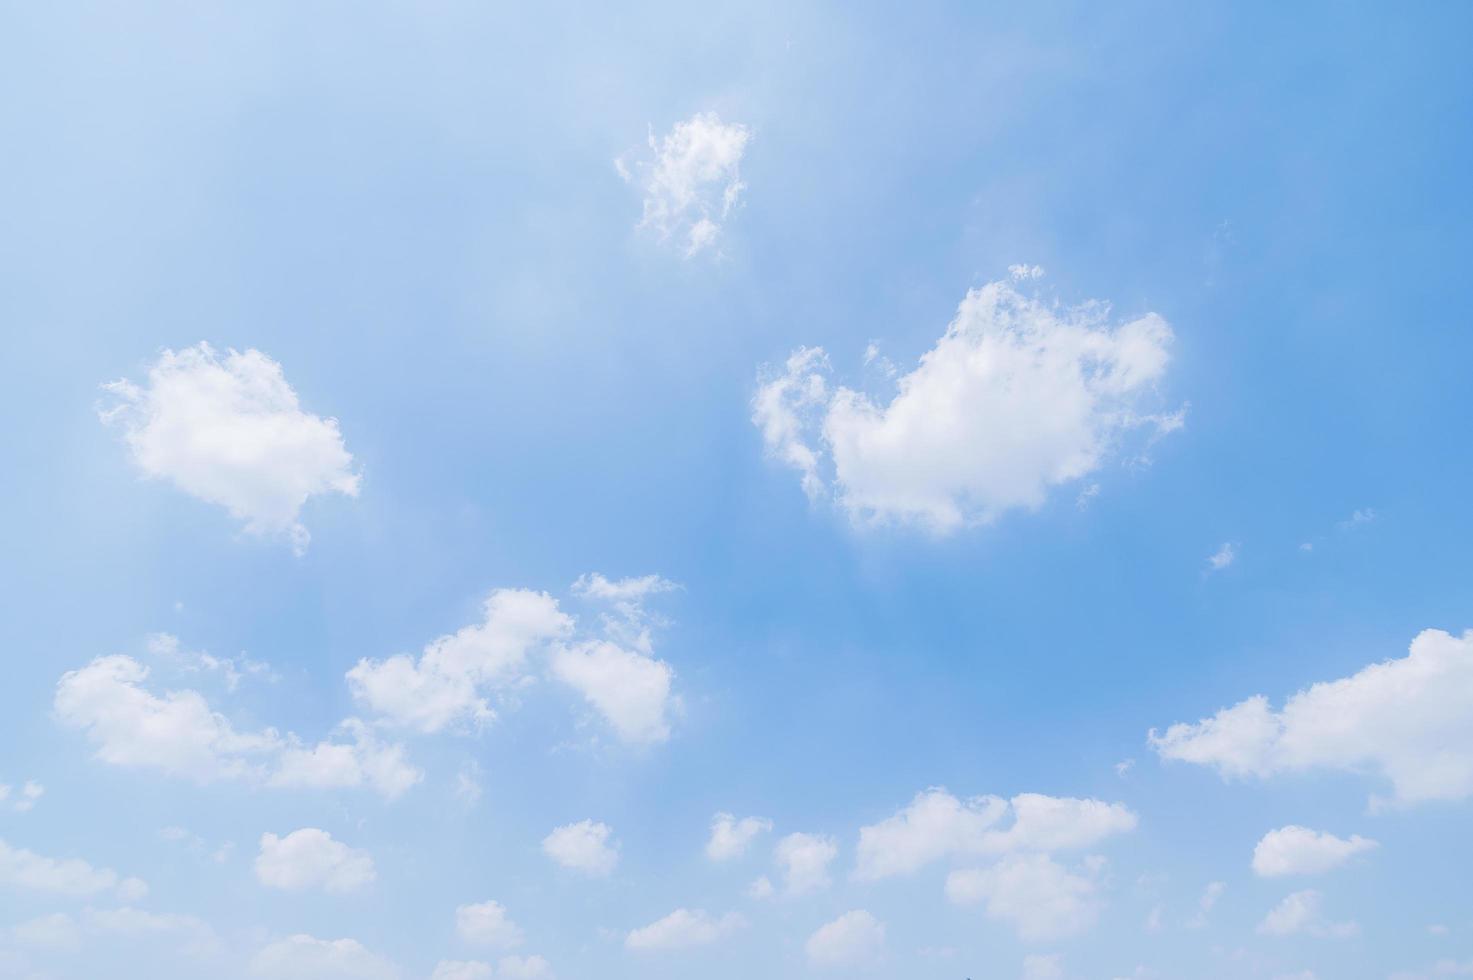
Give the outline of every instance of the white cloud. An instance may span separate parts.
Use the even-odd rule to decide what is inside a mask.
[[[1195,724],[1176,723],[1159,736],[1153,729],[1148,738],[1162,758],[1213,766],[1225,777],[1267,777],[1275,774],[1320,769],[1379,774],[1391,783],[1396,803],[1464,799],[1473,794],[1473,630],[1459,638],[1439,630],[1425,630],[1413,640],[1408,656],[1368,666],[1350,677],[1318,683],[1290,697],[1281,711],[1274,711],[1265,696],[1254,696]]]
[[[639,227],[652,229],[662,241],[675,238],[688,258],[713,245],[719,236],[721,228],[747,186],[740,179],[740,162],[752,134],[744,125],[723,123],[715,112],[705,112],[675,124],[671,132],[657,141],[652,131],[648,143],[653,159],[636,161],[632,170],[627,162],[618,159],[615,166],[626,181],[637,182],[644,194],[643,215]]]
[[[779,840],[774,851],[774,857],[783,874],[786,893],[791,896],[797,896],[828,887],[830,883],[828,867],[838,853],[838,846],[829,836],[792,833]]]
[[[1198,910],[1195,916],[1187,922],[1188,928],[1197,929],[1205,926],[1209,915],[1226,890],[1226,883],[1219,881],[1213,881],[1206,886],[1198,902]]]
[[[550,980],[554,975],[548,960],[538,955],[523,956],[509,956],[501,958],[498,963],[498,972],[502,980]]]
[[[260,839],[260,850],[254,864],[256,877],[263,885],[284,890],[298,890],[317,888],[334,893],[353,891],[371,883],[376,876],[372,859],[366,852],[354,849],[336,840],[326,831],[315,828],[302,828],[282,837],[266,832]]]
[[[625,942],[627,948],[637,950],[657,950],[680,949],[713,943],[746,925],[744,918],[735,912],[718,919],[702,910],[691,910],[680,908],[657,921],[628,933]]]
[[[553,654],[552,667],[554,676],[580,692],[604,717],[622,739],[632,742],[655,743],[666,740],[671,732],[667,713],[674,670],[668,664],[606,641],[590,641],[560,648]]]
[[[183,649],[177,636],[166,632],[150,633],[146,641],[148,653],[187,672],[196,673],[213,672],[223,676],[228,690],[234,691],[246,676],[257,676],[274,682],[279,679],[268,664],[253,660],[243,655],[239,658],[218,657],[202,651],[191,651]]]
[[[1024,980],[1060,980],[1064,977],[1063,960],[1062,954],[1032,954],[1024,957],[1023,966],[1023,974]]]
[[[462,905],[456,909],[456,932],[465,942],[505,949],[513,948],[523,941],[523,932],[509,917],[506,910],[499,902],[489,900],[481,903]]]
[[[1267,935],[1283,936],[1303,934],[1319,937],[1344,938],[1356,935],[1360,927],[1354,922],[1331,922],[1322,913],[1323,896],[1316,890],[1305,890],[1290,894],[1268,913],[1258,927],[1258,932]]]
[[[491,964],[477,961],[458,961],[442,960],[437,965],[431,976],[431,980],[491,980],[494,974]]]
[[[1252,868],[1257,875],[1265,877],[1320,874],[1339,867],[1355,855],[1374,849],[1379,845],[1376,841],[1355,834],[1347,839],[1295,825],[1291,825],[1268,832],[1256,845],[1252,860]]]
[[[43,786],[37,782],[27,780],[18,792],[12,798],[12,787],[8,784],[0,783],[0,807],[5,807],[14,812],[24,813],[32,809],[43,795],[45,791]]]
[[[572,630],[573,620],[559,610],[557,601],[547,594],[519,589],[498,589],[485,600],[484,621],[429,642],[418,659],[402,654],[383,660],[362,659],[345,675],[354,698],[390,723],[432,733],[456,723],[484,724],[495,717],[482,692],[507,687],[522,678],[529,651]]]
[[[122,897],[131,899],[148,890],[145,884],[135,878],[121,879],[114,870],[95,867],[79,858],[57,859],[45,857],[23,848],[15,848],[0,839],[0,885],[11,886],[75,897],[93,896],[114,890]]]
[[[70,915],[59,913],[44,916],[21,923],[11,929],[11,934],[16,941],[26,945],[52,947],[76,947],[85,936],[165,937],[170,936],[183,940],[182,953],[197,954],[216,948],[216,939],[213,929],[200,919],[188,915],[150,912],[130,907],[110,909],[86,909],[80,923]]]
[[[729,813],[717,813],[712,821],[710,837],[706,845],[705,852],[710,861],[724,861],[734,859],[744,854],[755,837],[772,830],[772,820],[751,816],[739,819]]]
[[[1050,851],[1087,848],[1112,835],[1133,830],[1138,819],[1125,805],[1090,799],[1059,798],[1038,794],[1020,794],[1009,801],[992,795],[959,800],[941,787],[920,792],[905,809],[877,824],[860,828],[855,878],[874,879],[913,872],[930,863],[945,858],[998,855],[1019,851]],[[1005,827],[999,826],[1011,815],[1011,822]]]
[[[422,772],[408,763],[403,745],[380,742],[368,727],[356,719],[346,719],[338,728],[353,739],[352,743],[325,740],[309,748],[290,736],[288,746],[282,750],[274,772],[269,776],[268,785],[277,787],[342,788],[370,787],[386,798],[396,798],[424,778]]]
[[[1229,542],[1224,544],[1207,559],[1208,571],[1220,571],[1233,564],[1236,558],[1236,550],[1234,544]]]
[[[596,877],[607,876],[614,870],[618,860],[617,843],[611,843],[612,829],[604,824],[587,819],[577,823],[556,827],[542,842],[542,849],[547,856],[563,867]]]
[[[363,659],[346,674],[353,696],[386,723],[432,733],[451,726],[476,730],[496,715],[488,697],[520,688],[530,681],[528,660],[533,653],[545,654],[551,675],[576,690],[605,719],[623,741],[657,744],[670,736],[670,716],[680,705],[672,690],[674,669],[653,656],[652,630],[666,622],[644,608],[647,598],[679,587],[655,575],[613,580],[596,573],[580,577],[571,587],[575,596],[605,605],[597,630],[578,632],[576,619],[560,610],[557,600],[545,593],[506,588],[493,592],[486,601],[484,621],[430,642],[418,658],[403,653],[384,660]]]
[[[776,890],[768,876],[761,875],[748,886],[746,893],[749,898],[760,901],[768,900],[774,897]]]
[[[353,939],[321,940],[305,934],[298,934],[266,945],[251,959],[250,970],[253,975],[278,980],[398,980],[399,972],[392,964]]]
[[[1099,910],[1095,869],[1087,866],[1082,872],[1069,870],[1044,854],[1012,856],[989,868],[951,871],[945,886],[947,897],[958,905],[985,903],[986,914],[1013,927],[1025,941],[1046,941],[1078,934],[1094,924]]]
[[[206,343],[180,351],[165,350],[149,370],[146,386],[122,379],[103,386],[116,400],[99,414],[105,423],[120,425],[135,465],[148,477],[165,479],[192,496],[223,506],[253,534],[288,533],[299,552],[310,537],[298,519],[303,504],[312,496],[336,492],[356,497],[360,482],[335,420],[304,412],[280,365],[258,350],[228,351],[223,358]]]
[[[1101,466],[1129,431],[1147,425],[1162,433],[1181,426],[1181,415],[1141,415],[1138,405],[1165,371],[1172,332],[1164,320],[1152,313],[1111,329],[1103,303],[1063,309],[1022,295],[1008,282],[996,282],[968,293],[944,335],[911,372],[897,380],[894,398],[878,404],[867,394],[827,383],[828,359],[820,348],[801,348],[789,358],[782,373],[765,377],[753,399],[753,418],[770,453],[800,472],[805,490],[814,498],[829,491],[831,469],[832,493],[854,521],[917,523],[939,533],[991,522],[1006,510],[1039,508],[1052,488],[1084,477]]]
[[[364,725],[350,719],[341,726],[353,739],[352,743],[325,741],[309,747],[270,728],[257,732],[240,732],[197,691],[186,689],[155,695],[143,686],[150,669],[130,657],[111,654],[61,676],[53,703],[56,717],[66,725],[84,730],[101,761],[128,768],[150,768],[202,782],[240,778],[269,785],[329,788],[370,786],[386,797],[397,797],[420,779],[422,775],[405,761],[402,746],[381,744]]]
[[[1038,265],[1018,264],[1008,265],[1008,271],[1011,279],[1018,281],[1036,280],[1042,278],[1045,274],[1044,268]]]
[[[23,921],[10,928],[10,936],[16,943],[27,946],[51,948],[72,948],[79,944],[82,934],[80,927],[70,915],[63,913],[54,913]]]
[[[883,950],[886,932],[885,925],[864,909],[847,912],[816,930],[805,943],[805,951],[811,964],[823,967],[854,966],[872,962]]]

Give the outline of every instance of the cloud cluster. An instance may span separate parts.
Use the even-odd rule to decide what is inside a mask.
[[[135,900],[148,892],[146,884],[137,878],[122,878],[112,869],[94,867],[80,858],[56,859],[37,854],[24,848],[16,848],[0,839],[0,883],[7,886],[73,897],[92,897],[112,892],[126,900]]]
[[[625,946],[632,950],[658,950],[681,949],[711,944],[743,927],[746,919],[737,913],[729,913],[719,919],[700,909],[692,910],[681,908],[646,926],[632,930],[626,935]]]
[[[783,879],[786,893],[790,896],[798,896],[825,888],[830,884],[829,866],[838,854],[838,844],[828,836],[803,833],[791,833],[778,841],[774,850],[774,857]]]
[[[401,975],[397,968],[383,957],[370,951],[355,939],[322,940],[306,934],[297,934],[268,944],[258,951],[249,966],[251,975],[269,980],[398,980]]]
[[[492,899],[481,903],[463,905],[456,908],[456,933],[468,943],[505,949],[513,948],[523,941],[523,932],[510,918],[504,906]]]
[[[299,520],[300,509],[310,497],[330,493],[357,495],[360,482],[335,420],[302,411],[296,391],[286,381],[282,366],[258,350],[228,351],[223,356],[205,343],[179,351],[165,350],[151,367],[144,386],[124,379],[103,385],[114,401],[99,413],[105,423],[120,426],[134,464],[148,477],[167,480],[188,494],[224,507],[253,534],[287,534],[300,553],[310,536]]]
[[[593,877],[604,877],[612,873],[618,861],[617,843],[612,840],[613,831],[608,825],[590,820],[557,827],[543,839],[542,848],[545,854],[562,867]]]
[[[320,888],[330,893],[354,891],[372,882],[376,875],[371,857],[365,852],[351,848],[333,838],[328,832],[315,828],[303,828],[281,837],[271,833],[263,834],[260,840],[260,850],[254,864],[256,877],[264,886],[291,891]]]
[[[829,382],[829,360],[821,348],[799,348],[780,372],[766,372],[753,399],[753,418],[771,455],[799,471],[805,492],[815,498],[832,493],[854,521],[914,523],[939,533],[990,522],[1008,510],[1040,507],[1051,489],[1096,471],[1128,432],[1143,427],[1162,433],[1180,426],[1181,415],[1142,414],[1141,403],[1165,373],[1173,333],[1164,319],[1152,313],[1111,328],[1103,303],[1064,309],[1021,294],[1010,282],[995,282],[967,293],[948,329],[912,372],[897,379],[895,395],[887,401]]]
[[[715,815],[712,822],[710,836],[705,849],[706,856],[713,861],[726,861],[734,859],[744,854],[753,840],[760,834],[770,832],[774,826],[770,819],[751,816],[738,819],[732,814],[723,812]]]
[[[1322,911],[1323,895],[1315,890],[1305,890],[1290,894],[1269,912],[1258,927],[1258,932],[1266,935],[1287,936],[1300,934],[1323,938],[1348,938],[1359,934],[1359,925],[1353,921],[1335,922],[1328,919]]]
[[[747,126],[723,122],[715,112],[704,112],[675,124],[670,132],[657,140],[652,131],[647,142],[652,158],[627,162],[621,158],[614,163],[624,180],[638,184],[644,195],[641,228],[651,229],[663,241],[674,239],[688,258],[715,245],[721,229],[746,187],[740,176],[740,162],[752,135]]]
[[[1268,832],[1256,845],[1252,859],[1252,870],[1260,877],[1321,874],[1339,867],[1356,855],[1375,849],[1380,845],[1375,841],[1356,834],[1347,839],[1295,825],[1291,825]]]
[[[1089,799],[1059,798],[1038,794],[1021,794],[1009,800],[991,795],[960,800],[942,788],[932,788],[919,793],[908,806],[887,819],[860,829],[855,878],[870,880],[911,873],[936,860],[996,856],[1021,851],[1048,852],[1089,848],[1110,836],[1135,829],[1137,816],[1122,804]]]
[[[1461,800],[1473,795],[1473,630],[1459,637],[1440,630],[1425,630],[1413,640],[1407,657],[1373,664],[1348,677],[1313,685],[1289,698],[1281,710],[1273,710],[1266,696],[1254,696],[1196,723],[1174,723],[1161,734],[1152,729],[1148,738],[1161,757],[1214,767],[1225,777],[1260,777],[1322,769],[1377,774],[1390,782],[1395,803],[1410,804],[1434,800]]]
[[[805,952],[810,964],[819,967],[837,967],[854,966],[872,962],[884,949],[886,932],[885,925],[866,910],[853,910],[843,914],[816,930],[805,942]]]
[[[154,769],[200,782],[239,779],[280,787],[344,788],[369,786],[387,798],[397,797],[421,779],[421,773],[407,763],[402,746],[383,744],[364,724],[350,718],[339,727],[352,741],[323,740],[312,746],[270,728],[254,732],[238,731],[226,717],[213,709],[200,692],[188,689],[154,693],[144,686],[150,668],[127,655],[100,656],[85,667],[65,673],[58,682],[53,703],[55,715],[63,724],[83,730],[102,761],[123,767]]]
[[[594,573],[574,582],[573,594],[605,607],[596,630],[579,632],[577,619],[562,611],[557,600],[548,594],[521,589],[497,589],[486,598],[483,620],[430,642],[417,658],[403,653],[383,660],[364,658],[346,673],[353,697],[384,724],[431,733],[452,727],[466,730],[479,728],[496,717],[490,700],[529,682],[532,655],[544,657],[551,676],[577,691],[624,742],[654,744],[670,737],[670,714],[679,701],[672,693],[674,670],[653,655],[652,629],[664,623],[645,608],[647,598],[677,587],[655,575],[613,581]]]

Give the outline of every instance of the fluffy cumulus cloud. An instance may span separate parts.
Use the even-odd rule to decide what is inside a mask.
[[[990,868],[956,870],[948,876],[945,887],[947,896],[954,903],[963,905],[982,904],[988,917],[1009,924],[1024,941],[1048,941],[1081,933],[1093,925],[1099,913],[1098,863],[1089,861],[1079,869],[1066,868],[1047,854],[1027,854],[1008,857]]]
[[[795,351],[781,371],[765,373],[753,401],[753,418],[770,453],[798,471],[811,498],[832,494],[856,522],[911,522],[941,533],[992,521],[1005,511],[1040,507],[1051,489],[1095,472],[1131,431],[1143,428],[1159,433],[1180,426],[1181,415],[1147,414],[1143,404],[1165,372],[1173,333],[1162,318],[1152,313],[1112,327],[1103,303],[1065,309],[1024,295],[1008,282],[995,282],[967,294],[945,334],[910,373],[898,378],[889,401],[831,382],[828,356],[819,348]]]
[[[345,675],[354,698],[387,722],[425,732],[435,732],[457,723],[481,725],[495,716],[483,693],[511,686],[524,676],[529,651],[572,630],[573,620],[559,609],[557,601],[547,594],[519,589],[498,589],[485,600],[483,620],[429,642],[418,658],[402,654],[383,660],[362,659]]]
[[[1268,832],[1256,845],[1252,860],[1252,868],[1257,875],[1265,877],[1320,874],[1338,868],[1356,855],[1375,849],[1378,845],[1376,841],[1355,834],[1347,839],[1295,825],[1291,825]]]
[[[1347,938],[1359,934],[1359,925],[1353,921],[1335,922],[1328,919],[1322,911],[1323,895],[1315,890],[1305,890],[1290,894],[1269,912],[1258,927],[1258,932],[1265,935],[1279,936],[1304,935],[1325,938]]]
[[[1044,852],[1088,848],[1108,837],[1135,829],[1137,816],[1123,805],[1091,799],[1059,798],[1038,794],[1021,794],[1008,800],[990,795],[961,800],[939,787],[920,792],[907,807],[881,822],[860,829],[855,878],[872,880],[912,872],[941,859],[1000,855],[1020,851]]]
[[[757,836],[772,830],[772,820],[751,816],[739,819],[732,814],[723,812],[715,815],[712,822],[710,834],[705,850],[707,857],[714,861],[726,861],[742,856]]]
[[[719,919],[702,910],[690,910],[681,908],[646,926],[632,930],[625,938],[626,947],[633,950],[661,950],[689,948],[713,943],[739,929],[746,923],[739,913],[729,913]]]
[[[652,230],[662,241],[674,241],[688,258],[715,245],[724,224],[746,188],[740,176],[740,163],[752,134],[744,125],[723,122],[715,112],[704,112],[676,124],[669,133],[658,139],[650,132],[648,158],[614,161],[623,179],[638,185],[644,194],[641,228]]]
[[[615,580],[596,574],[581,577],[572,587],[573,595],[601,607],[596,627],[584,628],[548,594],[518,589],[498,589],[487,598],[483,621],[432,641],[417,658],[403,653],[384,660],[363,659],[346,674],[349,686],[356,700],[383,723],[432,733],[452,726],[466,731],[479,728],[496,716],[490,698],[521,687],[532,678],[533,655],[545,661],[550,675],[578,692],[624,742],[649,744],[669,738],[671,715],[680,704],[673,690],[674,668],[653,655],[653,630],[665,622],[646,608],[648,598],[678,587],[655,575]]]
[[[612,828],[602,823],[584,819],[580,822],[557,827],[542,840],[542,849],[546,855],[561,866],[594,877],[602,877],[611,874],[618,862],[617,843],[612,841]]]
[[[150,668],[129,656],[111,654],[61,676],[53,700],[54,715],[64,724],[84,731],[100,760],[121,767],[152,769],[202,782],[239,779],[283,787],[342,788],[371,787],[389,799],[401,794],[421,778],[421,773],[407,763],[402,746],[382,744],[363,724],[350,719],[340,727],[352,741],[325,740],[310,746],[270,728],[254,732],[238,731],[226,717],[212,708],[201,692],[187,689],[154,693],[144,686]]]
[[[1316,684],[1290,697],[1279,711],[1262,695],[1252,697],[1196,723],[1177,723],[1160,734],[1153,730],[1148,737],[1162,758],[1215,767],[1224,777],[1260,777],[1322,769],[1375,774],[1389,782],[1395,803],[1410,804],[1433,800],[1461,800],[1473,795],[1473,630],[1458,637],[1440,630],[1426,630],[1413,639],[1408,656],[1371,665],[1348,677]]]
[[[786,893],[791,896],[801,895],[828,887],[830,883],[829,866],[839,853],[837,843],[829,836],[801,833],[792,833],[779,840],[774,849],[774,857],[783,877]]]
[[[80,858],[49,858],[26,849],[14,847],[0,839],[0,885],[73,897],[91,897],[113,892],[126,900],[135,900],[147,892],[147,886],[137,878],[121,878],[114,870],[95,867]]]
[[[251,975],[272,980],[398,980],[400,973],[391,963],[353,939],[323,940],[304,934],[297,934],[269,944],[257,952],[250,964]]]
[[[884,924],[866,910],[851,910],[818,928],[805,942],[805,952],[810,963],[819,967],[853,967],[871,962],[883,952],[886,931]]]
[[[510,918],[506,910],[499,902],[489,900],[481,903],[462,905],[457,908],[455,917],[457,934],[467,943],[505,949],[513,948],[523,941],[523,932]]]
[[[254,863],[255,876],[263,885],[284,890],[320,889],[337,893],[353,891],[370,884],[376,877],[372,858],[365,852],[351,848],[335,839],[326,831],[315,828],[303,828],[281,837],[271,833],[264,833],[260,840],[260,851]]]
[[[223,506],[253,534],[287,534],[300,551],[310,536],[299,521],[300,509],[311,496],[332,493],[356,496],[360,482],[335,420],[304,412],[279,363],[257,350],[219,352],[203,343],[181,351],[165,350],[149,369],[145,385],[122,379],[103,386],[114,400],[100,412],[103,421],[120,427],[135,465],[147,476],[166,480],[193,496]]]

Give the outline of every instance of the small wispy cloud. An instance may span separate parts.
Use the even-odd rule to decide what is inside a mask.
[[[1216,572],[1225,569],[1235,562],[1237,555],[1235,544],[1226,541],[1217,551],[1207,558],[1208,572]]]

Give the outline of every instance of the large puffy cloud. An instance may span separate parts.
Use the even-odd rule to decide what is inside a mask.
[[[590,820],[557,827],[543,839],[542,848],[546,855],[561,866],[594,877],[602,877],[611,874],[618,862],[617,844],[612,841],[612,829],[608,825]]]
[[[130,656],[108,655],[61,676],[52,704],[57,718],[66,725],[83,730],[95,746],[98,759],[128,768],[150,768],[202,782],[242,778],[271,785],[329,788],[370,786],[386,797],[396,797],[420,779],[422,775],[405,761],[402,746],[381,744],[364,725],[350,719],[342,727],[352,742],[326,740],[307,746],[291,735],[283,736],[273,729],[241,733],[197,691],[187,689],[155,694],[144,686],[150,669]]]
[[[1142,414],[1141,402],[1164,373],[1173,332],[1162,318],[1151,313],[1113,328],[1106,323],[1107,307],[1097,303],[1066,309],[1024,296],[1004,281],[968,292],[946,332],[913,371],[899,379],[893,399],[879,404],[865,393],[830,383],[828,357],[817,347],[797,350],[780,373],[766,375],[753,400],[753,419],[771,453],[800,472],[805,490],[814,498],[831,490],[855,521],[917,523],[939,533],[988,522],[1010,509],[1040,507],[1052,487],[1078,479],[1098,469],[1128,431],[1145,425],[1159,432],[1180,426],[1180,417]]]
[[[258,350],[228,351],[223,357],[206,343],[180,351],[165,350],[149,370],[146,386],[123,380],[103,386],[116,400],[100,414],[105,422],[120,425],[135,464],[146,475],[167,480],[193,496],[225,507],[253,533],[287,533],[300,551],[310,536],[298,520],[301,507],[311,496],[335,492],[356,496],[360,482],[335,420],[304,412],[280,365]]]
[[[286,890],[320,888],[330,892],[349,892],[360,888],[375,880],[375,870],[371,857],[365,852],[351,848],[333,838],[328,832],[315,828],[302,828],[283,837],[270,833],[263,834],[260,840],[260,850],[254,864],[255,873],[259,881],[266,886]]]
[[[671,131],[657,141],[653,133],[648,137],[652,159],[614,163],[626,181],[637,182],[644,194],[641,227],[653,230],[663,240],[676,239],[687,258],[714,245],[727,218],[746,186],[740,178],[740,162],[752,134],[744,125],[722,122],[715,112],[704,112],[675,124]]]
[[[1375,849],[1379,843],[1356,834],[1347,839],[1295,825],[1291,825],[1268,832],[1256,845],[1252,860],[1252,868],[1257,875],[1267,877],[1320,874],[1337,868],[1358,854]]]
[[[250,967],[251,975],[277,980],[397,980],[401,974],[389,961],[370,951],[355,939],[321,940],[306,934],[298,934],[266,945],[251,959]]]
[[[58,859],[46,857],[23,848],[15,848],[0,839],[0,885],[10,886],[75,897],[89,897],[115,890],[123,898],[136,898],[147,891],[146,884],[135,878],[122,879],[114,870],[98,868],[79,858]]]
[[[860,829],[855,878],[877,879],[916,871],[927,864],[946,858],[998,855],[1019,851],[1044,852],[1087,848],[1108,837],[1134,829],[1138,819],[1125,805],[1090,799],[1059,798],[1038,794],[1021,794],[1008,800],[990,795],[961,800],[939,787],[920,792],[907,807],[881,822]]]
[[[1148,737],[1161,757],[1215,767],[1225,777],[1259,777],[1318,769],[1378,774],[1391,784],[1394,800],[1402,805],[1432,800],[1459,800],[1473,795],[1473,630],[1458,637],[1440,630],[1425,630],[1412,641],[1408,656],[1368,666],[1347,678],[1318,683],[1290,697],[1277,712],[1264,695],[1254,696],[1199,722],[1174,724],[1159,736],[1153,729]]]
[[[657,743],[669,737],[671,713],[680,703],[672,692],[674,669],[653,656],[652,630],[665,622],[645,609],[647,598],[678,587],[656,575],[613,580],[594,574],[581,577],[572,587],[573,595],[602,606],[596,628],[580,630],[576,619],[561,610],[556,599],[544,593],[515,589],[496,590],[486,601],[484,621],[435,640],[417,658],[402,654],[383,660],[363,659],[347,673],[348,684],[356,699],[385,723],[433,733],[449,726],[477,728],[495,717],[489,697],[529,681],[529,658],[535,653],[545,656],[551,676],[577,691],[624,742]]]
[[[852,967],[872,962],[883,950],[886,932],[884,924],[866,910],[853,910],[843,914],[816,930],[805,943],[805,952],[811,964],[821,967]]]
[[[632,930],[626,937],[625,946],[634,950],[659,950],[688,948],[713,943],[743,926],[746,922],[740,914],[730,913],[718,919],[703,910],[690,910],[681,908],[646,926]]]
[[[1359,925],[1353,921],[1335,922],[1328,919],[1322,911],[1323,897],[1319,891],[1305,890],[1290,894],[1269,912],[1257,928],[1261,934],[1279,936],[1302,934],[1318,937],[1333,938],[1348,938],[1359,933]]]
[[[508,686],[522,677],[529,651],[572,630],[572,619],[559,610],[557,601],[547,594],[519,589],[499,589],[487,596],[483,623],[470,625],[428,643],[418,659],[402,654],[380,661],[363,658],[346,675],[353,696],[387,722],[433,733],[457,722],[485,723],[495,715],[481,692]]]
[[[504,906],[492,899],[484,902],[459,906],[456,910],[456,931],[461,938],[469,943],[506,949],[519,945],[523,940],[523,932],[510,918]]]
[[[726,861],[742,856],[757,835],[772,831],[773,824],[769,819],[751,816],[739,819],[732,814],[723,812],[715,815],[712,822],[710,835],[705,850],[707,857],[714,861]]]
[[[1082,869],[1070,870],[1045,854],[1014,855],[989,868],[957,870],[948,875],[945,891],[949,899],[958,904],[983,903],[988,917],[1010,924],[1022,939],[1029,941],[1053,940],[1080,933],[1094,924],[1099,912],[1097,864],[1089,861]]]
[[[792,833],[778,841],[774,849],[774,858],[781,871],[787,894],[796,896],[828,887],[830,883],[829,866],[839,853],[837,843],[828,836],[803,833]]]

